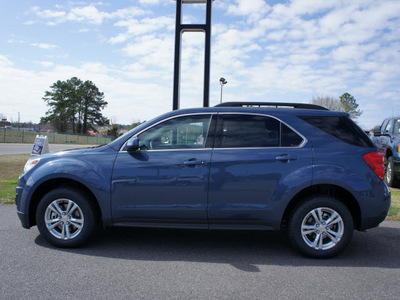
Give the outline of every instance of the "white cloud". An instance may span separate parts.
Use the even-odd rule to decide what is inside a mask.
[[[39,17],[47,19],[59,19],[63,18],[68,14],[64,11],[60,11],[48,10],[49,9],[44,10],[40,10],[40,7],[36,6],[33,6],[31,10]]]
[[[140,0],[138,1],[142,4],[159,4],[160,2],[160,0]]]
[[[96,4],[91,5],[74,7],[67,9],[58,6],[58,10],[50,10],[48,9],[42,10],[37,6],[32,7],[31,10],[36,16],[42,19],[47,20],[47,25],[55,25],[67,22],[68,21],[89,23],[90,24],[98,25],[103,24],[104,20],[115,19],[124,19],[145,14],[146,12],[142,9],[133,6],[122,9],[119,9],[111,13],[103,11],[101,11],[95,6]]]
[[[58,46],[57,45],[53,45],[44,43],[31,43],[30,45],[34,47],[36,47],[42,49],[49,50],[58,48]]]
[[[227,14],[228,13],[229,14],[243,16],[247,16],[249,17],[249,21],[254,21],[258,20],[264,16],[270,9],[270,6],[263,0],[235,0],[236,4],[232,4],[228,6]]]
[[[2,55],[0,55],[0,67],[9,67],[13,65],[12,61],[6,56]]]
[[[54,66],[54,63],[49,61],[39,61],[41,62],[37,62],[43,67],[46,68],[50,68]]]
[[[116,36],[109,39],[109,42],[113,44],[124,42],[133,37],[152,33],[160,31],[160,29],[164,30],[166,29],[172,33],[174,29],[175,23],[175,19],[170,17],[160,16],[162,17],[150,18],[145,18],[140,20],[136,19],[131,19],[121,20],[113,25],[117,27],[125,28],[125,33],[120,33]]]
[[[127,44],[124,48],[123,51],[125,54],[131,57],[135,57],[135,61],[136,60],[141,63],[145,66],[152,67],[156,67],[160,69],[165,69],[172,73],[173,67],[174,39],[173,37],[168,35],[164,36],[157,37],[150,35],[146,35],[148,36],[143,36],[136,39],[135,42]]]
[[[98,24],[97,25],[102,23],[104,18],[108,18],[109,14],[102,12],[99,11],[96,7],[92,6],[88,6],[84,7],[80,7],[71,9],[69,13],[67,14],[66,19],[72,21],[78,21],[80,22],[85,21],[89,23],[96,24]]]

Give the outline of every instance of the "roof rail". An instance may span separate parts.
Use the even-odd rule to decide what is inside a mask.
[[[306,109],[325,110],[330,110],[322,106],[314,104],[295,103],[275,102],[225,102],[217,105],[214,107],[263,107],[268,106],[277,107],[290,107],[298,109]]]

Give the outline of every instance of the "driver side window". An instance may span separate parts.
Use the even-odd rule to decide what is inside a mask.
[[[387,125],[385,129],[385,132],[391,133],[391,130],[393,121],[391,120],[390,120]]]
[[[395,120],[394,130],[394,134],[400,134],[400,119],[396,119],[398,120]]]
[[[139,147],[143,150],[160,150],[183,149],[204,148],[205,146],[211,119],[211,115],[191,115],[193,116],[188,116],[173,118],[152,127],[139,135]]]

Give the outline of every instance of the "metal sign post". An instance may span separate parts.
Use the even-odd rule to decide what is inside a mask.
[[[173,100],[173,110],[179,109],[180,103],[180,75],[181,53],[181,48],[182,34],[185,32],[204,32],[205,34],[204,80],[203,97],[203,107],[209,107],[209,96],[210,74],[210,59],[211,37],[211,18],[212,4],[213,0],[176,0],[177,4],[176,11],[175,43],[174,73]],[[182,16],[182,4],[197,4],[200,3],[206,3],[206,24],[181,24]]]

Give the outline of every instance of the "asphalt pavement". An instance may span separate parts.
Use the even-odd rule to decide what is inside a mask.
[[[41,237],[35,227],[29,230],[23,229],[20,225],[13,205],[0,205],[0,299],[321,299],[400,299],[400,222],[384,222],[382,226],[366,232],[355,232],[352,243],[340,256],[330,259],[311,259],[303,257],[291,248],[285,236],[277,232],[215,231],[143,229],[112,229],[101,233],[86,247],[74,249],[62,249],[51,246]]]

